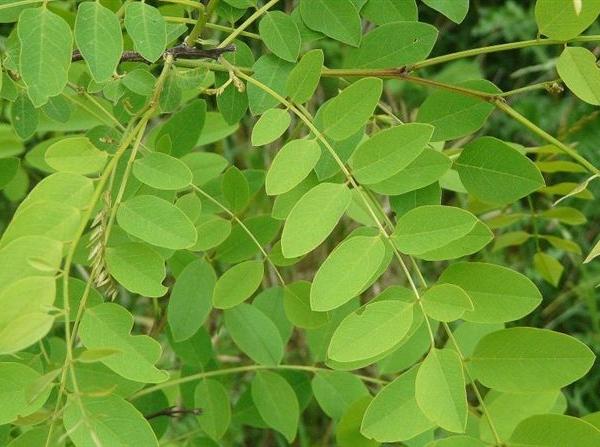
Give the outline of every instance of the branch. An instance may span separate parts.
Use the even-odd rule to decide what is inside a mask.
[[[148,420],[159,417],[164,416],[171,417],[175,417],[179,415],[185,415],[189,414],[194,415],[198,415],[202,414],[202,408],[191,408],[191,409],[180,407],[172,406],[144,416]]]
[[[206,58],[216,60],[223,54],[229,52],[234,52],[236,49],[235,45],[228,45],[222,48],[206,49],[201,49],[183,45],[168,48],[163,54],[164,56],[171,55],[175,59],[202,59]],[[120,62],[141,62],[150,63],[140,55],[138,52],[132,51],[124,51],[121,56]],[[74,50],[72,54],[72,62],[80,61],[83,60],[83,56],[79,50]]]

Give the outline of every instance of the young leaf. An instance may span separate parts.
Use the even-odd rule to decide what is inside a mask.
[[[162,190],[178,190],[188,187],[192,181],[192,173],[188,166],[180,160],[169,155],[158,152],[152,152],[134,162],[132,171],[135,177],[142,182],[154,188]]]
[[[149,423],[139,411],[130,403],[121,397],[112,395],[98,397],[90,396],[70,397],[64,412],[63,421],[64,426],[74,444],[81,447],[92,447],[98,445],[142,445],[150,447],[158,447],[158,441]],[[84,425],[81,420],[87,421]]]
[[[433,423],[425,416],[417,404],[415,397],[415,381],[418,369],[414,367],[401,375],[379,392],[367,408],[362,422],[361,433],[368,438],[381,442],[399,442],[408,440],[434,427]]]
[[[561,54],[556,66],[559,75],[569,89],[580,99],[592,105],[600,105],[600,69],[597,65],[595,55],[587,49],[580,47],[566,47]]]
[[[261,146],[271,143],[281,136],[288,128],[291,122],[289,111],[277,108],[273,108],[266,111],[256,122],[252,130],[251,141],[253,146]]]
[[[164,51],[167,43],[166,24],[163,17],[157,9],[143,2],[133,2],[127,4],[125,11],[124,25],[134,44],[135,50],[141,54],[144,58],[151,62],[157,61]]]
[[[549,447],[559,447],[571,445],[575,439],[578,447],[594,447],[600,444],[600,431],[593,425],[587,422],[572,416],[553,414],[546,414],[532,416],[519,424],[511,436],[509,441],[509,445],[537,446],[541,445]]]
[[[311,251],[324,241],[334,228],[350,204],[352,197],[350,190],[344,184],[330,183],[323,183],[316,186],[303,195],[292,209],[286,220],[281,238],[282,254],[287,258],[293,258],[301,256]]]
[[[408,212],[398,220],[396,228],[393,234],[393,240],[401,252],[412,255],[417,255],[441,248],[452,242],[465,236],[470,233],[478,222],[477,217],[467,211],[460,208],[438,205],[429,205],[416,208]]]
[[[526,277],[519,273],[507,268],[497,265],[474,262],[470,263],[464,262],[451,265],[440,276],[439,282],[453,284],[463,289],[470,297],[474,310],[465,312],[462,318],[468,321],[483,323],[491,323],[512,321],[520,318],[528,314],[540,304],[542,297],[536,286]]]
[[[174,341],[179,342],[189,339],[202,327],[212,307],[212,297],[216,281],[216,276],[210,264],[203,260],[198,258],[187,265],[177,278],[169,299],[167,317]]]
[[[352,0],[301,0],[300,5],[300,10],[303,22],[312,30],[319,31],[331,38],[353,46],[358,46],[361,39],[361,26],[359,13]]]
[[[576,8],[575,3],[571,1],[559,2],[555,0],[537,0],[535,6],[535,17],[539,28],[539,32],[551,39],[564,40],[568,40],[576,37],[588,28],[596,19],[600,12],[600,0],[586,0],[581,3],[581,9]]]
[[[358,236],[347,239],[338,245],[321,265],[315,275],[310,294],[310,301],[311,309],[315,311],[327,311],[337,308],[356,296],[377,278],[381,264],[384,259],[386,248],[380,237]]]
[[[343,91],[324,106],[323,115],[323,121],[324,133],[328,136],[337,141],[345,139],[356,133],[369,119],[373,113],[381,95],[383,83],[381,79],[373,78],[363,78],[347,87]]]
[[[119,19],[116,14],[98,2],[84,2],[79,4],[75,25],[75,40],[78,48],[86,62],[92,76],[96,82],[101,83],[109,80],[115,72],[123,51],[123,41]]]
[[[315,140],[302,139],[300,140],[292,140],[286,143],[278,152],[272,162],[271,166],[268,171],[265,181],[265,186],[267,194],[272,195],[279,195],[288,192],[306,178],[316,165],[321,155],[321,149],[319,145]]]
[[[220,309],[228,309],[238,305],[251,296],[258,288],[262,281],[264,273],[264,266],[262,261],[246,261],[232,267],[223,274],[217,281],[214,289],[213,300],[214,307]]]
[[[340,371],[319,371],[314,376],[311,382],[311,387],[317,402],[324,412],[335,421],[338,421],[346,412],[351,405],[362,397],[369,396],[369,391],[360,379],[351,373]]]
[[[412,123],[410,124],[396,126],[379,132],[358,146],[350,161],[354,177],[362,184],[369,184],[378,183],[392,176],[405,168],[411,163],[422,153],[430,139],[435,128],[426,124]]]
[[[224,316],[225,325],[231,337],[240,350],[246,354],[253,360],[261,365],[275,366],[280,363],[284,353],[283,341],[277,327],[267,315],[256,307],[245,303],[242,303],[234,307],[225,311]]]
[[[178,208],[167,201],[158,197],[149,195],[140,195],[132,198],[124,202],[119,206],[117,214],[117,221],[122,228],[130,234],[156,246],[174,249],[181,249],[191,247],[196,243],[197,235],[194,226],[187,216]]]
[[[549,391],[561,388],[577,380],[588,372],[595,360],[593,352],[585,345],[576,339],[568,335],[543,329],[516,327],[491,333],[480,340],[471,358],[470,367],[479,381],[486,386],[499,391],[516,393]]]
[[[462,23],[468,12],[469,8],[469,0],[454,0],[450,1],[444,0],[423,0],[424,3],[430,7],[438,11],[447,17],[454,22],[458,24]]]
[[[364,36],[359,48],[350,50],[344,63],[347,68],[383,68],[400,67],[426,59],[436,42],[438,31],[434,26],[419,22],[398,22],[396,23],[388,23],[378,27]]]
[[[433,286],[424,293],[421,298],[422,304],[425,311],[431,318],[439,321],[448,322],[460,319],[466,311],[474,311],[473,303],[465,291],[459,287],[452,284],[440,284]]]
[[[45,5],[41,7],[26,9],[20,14],[17,28],[20,44],[20,74],[27,87],[27,92],[34,106],[39,107],[45,104],[49,98],[63,92],[68,80],[68,71],[71,63],[73,39],[69,25],[59,16],[53,13]]]
[[[107,267],[109,272],[119,283],[132,292],[151,297],[159,297],[164,296],[168,289],[162,285],[166,275],[164,262],[159,253],[149,246],[143,243],[131,242],[111,247],[107,247],[105,255]]]
[[[448,349],[432,349],[419,368],[415,382],[416,400],[419,407],[428,418],[444,429],[453,432],[463,433],[466,429],[468,408],[465,386],[465,381],[461,359],[455,351]]]
[[[274,54],[283,59],[290,62],[296,62],[300,50],[301,42],[300,34],[294,20],[288,15],[280,11],[272,11],[264,15],[259,24],[259,32],[263,42]]]
[[[195,406],[202,409],[201,415],[197,418],[200,426],[212,439],[217,440],[223,437],[227,430],[231,421],[231,409],[227,390],[219,381],[211,379],[202,379],[195,388],[194,397]]]
[[[292,102],[301,104],[306,102],[311,98],[318,86],[324,61],[323,51],[319,49],[315,49],[305,53],[289,74],[286,85],[286,93]]]
[[[72,137],[65,138],[51,145],[47,150],[45,155],[45,159],[49,166],[59,171],[81,174],[91,174],[99,171],[104,167],[107,157],[106,153],[97,149],[87,137]]]
[[[0,424],[7,424],[13,422],[18,418],[28,416],[40,409],[44,405],[50,394],[51,388],[49,387],[33,400],[27,399],[27,391],[41,376],[36,370],[24,364],[11,362],[4,362],[0,364],[0,397],[3,403],[0,409]]]
[[[555,287],[558,287],[564,268],[559,261],[549,254],[541,252],[537,252],[534,256],[533,260],[535,268],[542,278]]]
[[[482,137],[466,145],[461,154],[454,164],[467,191],[482,201],[501,205],[512,203],[545,186],[544,180],[539,170],[532,161],[515,149],[500,140],[490,137]]]
[[[164,371],[157,369],[154,365],[161,356],[161,348],[159,343],[147,335],[129,335],[133,325],[133,316],[124,308],[114,303],[104,303],[86,310],[81,321],[79,334],[83,344],[89,349],[114,349],[117,353],[102,360],[105,365],[118,374],[128,379],[140,382],[151,383],[159,383],[168,379],[168,374]]]
[[[480,129],[494,109],[494,105],[476,98],[449,91],[439,90],[429,95],[419,109],[417,116],[417,121],[432,124],[435,128],[432,141],[444,141],[459,138],[470,134]],[[470,80],[456,84],[460,87],[492,94],[501,92],[495,85],[486,80]]]
[[[288,442],[292,442],[296,436],[296,432],[298,428],[299,416],[299,404],[295,393],[293,389],[286,380],[279,375],[269,371],[258,371],[252,381],[251,386],[252,399],[262,419],[271,427],[284,435]]]
[[[350,314],[342,321],[333,334],[328,349],[328,358],[338,362],[353,362],[372,358],[389,350],[400,343],[409,331],[413,318],[413,306],[398,300],[385,300],[371,303]]]

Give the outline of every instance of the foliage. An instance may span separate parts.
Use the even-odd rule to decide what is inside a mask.
[[[0,444],[12,446],[308,445],[375,446],[385,443],[414,447],[499,446],[600,446],[600,405],[597,368],[593,368],[600,332],[600,316],[594,296],[600,251],[593,198],[599,176],[600,68],[596,62],[600,0],[538,0],[529,7],[513,2],[471,2],[464,0],[211,0],[125,1],[7,0],[0,2],[2,69],[0,96],[6,122],[0,126],[0,180],[2,215],[0,246]]]

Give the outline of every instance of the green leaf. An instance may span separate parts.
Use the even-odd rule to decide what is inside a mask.
[[[225,326],[234,342],[239,348],[243,352],[256,362],[263,365],[275,366],[280,363],[284,353],[283,341],[279,332],[273,321],[258,308],[245,303],[241,303],[233,308],[225,310],[224,315]]]
[[[532,416],[519,424],[513,433],[509,441],[509,446],[535,447],[539,446],[550,447],[565,447],[573,445],[575,439],[578,447],[594,447],[600,444],[600,431],[590,423],[572,416],[549,414]]]
[[[432,124],[435,128],[432,141],[442,141],[456,139],[470,134],[480,129],[495,108],[493,104],[481,100],[477,98],[449,91],[439,90],[429,95],[419,109],[417,116],[417,121]],[[470,89],[493,94],[501,92],[496,86],[487,80],[469,80],[457,84],[458,87]]]
[[[25,140],[29,138],[34,134],[38,127],[38,111],[34,107],[30,99],[25,93],[20,93],[12,104],[10,110],[10,119],[15,132],[21,139]]]
[[[344,184],[330,183],[321,183],[304,194],[292,209],[286,220],[281,238],[281,243],[283,255],[288,258],[294,258],[305,254],[311,251],[323,242],[333,230],[350,204],[352,197],[350,190]]]
[[[69,437],[77,447],[95,447],[99,445],[107,446],[128,445],[142,445],[151,447],[159,445],[155,435],[149,423],[139,411],[130,403],[121,397],[113,395],[99,397],[85,396],[70,397],[64,412],[63,423]]]
[[[307,102],[313,95],[319,83],[324,60],[324,55],[322,50],[318,49],[314,49],[304,54],[300,60],[294,67],[287,78],[286,89],[286,93],[292,102],[300,104]]]
[[[384,300],[371,303],[350,314],[342,321],[333,334],[328,349],[328,358],[338,362],[353,362],[372,358],[389,350],[400,343],[409,331],[413,318],[413,306],[398,300]]]
[[[261,283],[264,275],[264,266],[262,261],[256,261],[252,260],[243,262],[234,266],[225,272],[217,281],[214,289],[213,300],[214,307],[220,309],[230,309],[246,300],[257,290]]]
[[[502,205],[512,203],[545,186],[544,180],[537,166],[528,158],[512,147],[502,141],[492,137],[482,137],[466,145],[461,154],[454,164],[467,191],[482,201]]]
[[[592,105],[600,105],[600,69],[597,65],[595,55],[584,47],[566,47],[561,54],[556,66],[559,75],[569,89],[580,99]]]
[[[451,265],[440,276],[439,282],[453,284],[463,289],[470,297],[474,310],[465,312],[462,318],[467,321],[483,323],[491,323],[504,322],[516,320],[530,313],[541,303],[542,297],[536,286],[525,276],[513,270],[497,265],[475,262],[464,262]]]
[[[317,312],[312,310],[310,306],[310,291],[311,283],[304,281],[299,281],[286,285],[283,298],[284,302],[284,309],[287,319],[296,326],[302,328],[314,328],[322,326],[328,322],[329,318],[328,313],[324,312]]]
[[[552,39],[563,40],[568,40],[576,37],[588,28],[597,18],[600,12],[600,0],[588,0],[582,1],[580,10],[576,7],[575,2],[571,1],[558,2],[555,0],[537,0],[535,6],[535,17],[540,33]]]
[[[438,180],[447,172],[453,162],[445,155],[433,149],[426,148],[410,165],[391,177],[379,183],[373,185],[369,185],[369,188],[378,193],[388,195],[399,195],[425,187]]]
[[[487,335],[480,340],[471,358],[470,367],[479,381],[486,386],[499,391],[515,393],[549,391],[561,388],[584,376],[590,369],[595,359],[593,352],[585,345],[576,339],[568,335],[543,329],[516,327],[498,331]]]
[[[598,241],[594,246],[584,261],[584,263],[588,263],[590,262],[597,257],[600,256],[600,241]]]
[[[45,159],[49,166],[59,171],[76,173],[85,175],[100,171],[105,165],[107,157],[106,153],[97,149],[87,137],[72,137],[65,138],[49,146],[45,155]]]
[[[198,186],[202,186],[209,181],[219,176],[222,171],[227,167],[228,162],[225,158],[218,154],[206,152],[194,152],[183,156],[182,161],[191,169],[193,176],[193,183]]]
[[[337,308],[356,296],[377,279],[381,264],[384,259],[386,248],[380,237],[356,236],[345,240],[336,247],[321,265],[315,275],[310,294],[310,301],[311,309],[315,311],[327,311]]]
[[[161,127],[156,137],[156,142],[163,136],[168,135],[172,144],[171,156],[180,157],[190,152],[196,145],[200,144],[199,139],[204,132],[205,128],[205,120],[207,115],[206,108],[206,103],[204,100],[196,99],[188,103],[183,107],[172,115]],[[194,153],[192,159],[196,158],[200,159],[204,157],[203,161],[210,157],[220,157],[216,154],[200,153]],[[205,170],[213,166],[204,166]],[[189,166],[191,170],[195,173],[194,168]]]
[[[323,133],[337,141],[345,139],[356,133],[371,117],[377,105],[382,92],[382,88],[383,84],[381,79],[373,78],[363,78],[347,87],[339,94],[326,104],[323,113],[323,125],[324,129]]]
[[[558,260],[549,254],[541,252],[537,252],[533,258],[534,265],[536,270],[542,277],[542,278],[555,287],[558,287],[564,268]]]
[[[313,30],[321,32],[327,36],[338,41],[354,46],[359,46],[361,39],[361,25],[359,13],[352,0],[301,0],[300,5],[300,10],[303,21],[307,27]]]
[[[291,122],[291,118],[289,113],[287,110],[276,108],[271,108],[266,111],[257,121],[252,129],[251,140],[253,146],[262,146],[273,142],[279,138],[288,128]]]
[[[147,69],[135,69],[128,72],[121,80],[121,84],[131,91],[142,96],[151,96],[153,92],[156,79]]]
[[[393,22],[408,22],[417,21],[418,17],[418,8],[415,0],[368,0],[360,13],[367,19],[378,25]]]
[[[268,195],[279,195],[288,192],[306,178],[316,165],[321,155],[321,149],[319,145],[315,140],[310,139],[301,139],[288,141],[277,153],[267,173],[265,184],[266,191]]]
[[[164,261],[156,250],[143,243],[131,242],[111,247],[107,247],[105,255],[108,272],[122,285],[129,291],[150,297],[160,297],[165,295],[168,290],[162,283],[166,275]]]
[[[0,293],[0,304],[3,310],[0,319],[0,353],[9,353],[16,352],[30,346],[48,334],[54,321],[54,316],[48,313],[55,300],[56,292],[55,282],[52,276],[29,276],[15,281],[7,285]]]
[[[196,242],[197,236],[196,231],[191,221],[181,210],[165,200],[155,196],[147,195],[140,195],[132,198],[120,204],[117,213],[117,222],[128,233],[156,246],[174,249],[181,249],[193,246]]]
[[[154,188],[162,190],[178,190],[188,187],[192,181],[192,173],[186,164],[178,159],[166,154],[158,152],[152,152],[134,162],[132,171],[135,177],[142,182]]]
[[[20,165],[20,159],[16,157],[9,157],[0,159],[0,189],[3,189],[6,185],[10,183],[12,179],[16,176],[18,169]]]
[[[208,379],[202,379],[195,388],[194,397],[195,406],[202,409],[201,415],[197,417],[200,427],[213,439],[217,440],[223,437],[227,430],[231,421],[231,411],[227,389],[218,380]]]
[[[365,396],[352,404],[336,426],[336,445],[347,447],[353,446],[368,447],[378,447],[380,443],[364,438],[360,432],[360,427],[366,410],[373,399],[369,396]]]
[[[248,204],[250,196],[249,184],[244,174],[237,167],[233,166],[224,173],[221,185],[224,197],[231,211],[238,213],[244,209]]]
[[[361,433],[368,438],[383,442],[401,442],[412,438],[434,427],[433,423],[425,416],[417,404],[415,397],[415,381],[418,369],[414,367],[401,375],[392,382],[379,391],[367,409],[362,422]]]
[[[424,150],[435,128],[426,124],[412,123],[396,126],[376,133],[372,137],[360,144],[354,152],[350,161],[352,172],[357,181],[363,184],[369,184],[378,183],[392,176],[405,168],[417,158]]]
[[[447,431],[462,433],[466,430],[468,408],[464,374],[461,359],[455,351],[448,349],[432,349],[419,368],[415,382],[416,398],[419,407],[428,418]]]
[[[176,279],[168,304],[167,318],[175,342],[180,342],[189,339],[201,328],[208,316],[212,307],[212,298],[216,280],[216,276],[210,264],[201,258],[193,261],[186,266]]]
[[[71,206],[58,202],[44,201],[42,202],[34,202],[25,207],[21,207],[15,215],[3,234],[0,244],[3,246],[9,242],[23,236],[45,236],[63,242],[67,242],[73,240],[80,222],[80,214],[79,210]],[[45,259],[45,256],[41,256],[40,259]]]
[[[28,397],[28,390],[32,386],[40,379],[41,375],[29,366],[20,363],[4,362],[0,364],[0,398],[3,402],[0,411],[0,424],[8,424],[20,417],[25,417],[37,411],[44,405],[50,394],[51,388],[49,387],[32,401]]]
[[[426,59],[430,53],[437,39],[438,31],[434,26],[420,22],[396,22],[383,25],[376,28],[364,36],[359,48],[350,50],[344,63],[347,68],[383,68],[400,67]]]
[[[477,439],[469,436],[463,435],[459,435],[457,436],[451,436],[437,440],[432,443],[427,445],[427,447],[486,447],[489,445]]]
[[[68,71],[71,63],[73,39],[69,25],[59,16],[50,11],[47,6],[37,8],[26,9],[20,14],[17,28],[20,44],[20,75],[27,88],[27,92],[34,106],[39,107],[45,104],[49,98],[63,92],[68,80]]]
[[[464,237],[470,233],[479,221],[476,216],[467,211],[460,208],[440,205],[426,205],[411,210],[398,219],[396,227],[392,237],[395,244],[401,252],[412,255],[418,255],[441,248],[452,242]]]
[[[79,5],[75,25],[75,40],[78,48],[86,62],[92,76],[96,82],[101,83],[109,80],[115,72],[123,51],[123,41],[119,19],[116,14],[98,2],[84,2]]]
[[[125,309],[117,304],[105,303],[87,309],[81,320],[79,335],[85,347],[89,349],[113,349],[120,352],[102,360],[105,365],[118,374],[130,380],[147,383],[159,383],[168,379],[168,373],[158,369],[153,365],[159,360],[161,353],[161,348],[159,343],[147,335],[129,335],[133,325],[133,316]]]
[[[335,421],[337,421],[344,415],[351,405],[362,397],[369,396],[369,392],[367,388],[359,378],[353,374],[341,371],[319,371],[314,376],[311,382],[311,386],[316,400],[325,413]]]
[[[259,33],[264,44],[277,56],[289,62],[295,62],[299,54],[301,43],[300,33],[293,19],[288,15],[280,11],[273,11],[264,15],[259,24]]]
[[[448,322],[460,319],[466,311],[474,311],[473,303],[465,291],[459,287],[452,284],[439,284],[433,286],[424,293],[421,298],[422,304],[425,311],[431,318],[439,321]]]
[[[166,23],[163,17],[157,9],[143,2],[133,2],[126,5],[124,24],[126,29],[134,44],[135,50],[141,54],[144,58],[151,62],[156,62],[165,50],[167,42]]]
[[[468,12],[469,8],[469,0],[422,0],[426,5],[438,11],[454,22],[458,24],[462,23]]]
[[[278,94],[284,96],[286,87],[287,78],[294,65],[275,56],[268,54],[260,57],[253,66],[253,78],[265,85]],[[279,105],[279,101],[261,88],[249,82],[247,88],[247,92],[250,111],[255,115],[264,113],[268,109],[275,107]]]
[[[286,380],[276,373],[268,371],[258,371],[252,381],[251,386],[252,399],[262,419],[272,428],[283,434],[287,441],[291,443],[296,436],[299,420],[299,406],[297,397],[293,389]]]

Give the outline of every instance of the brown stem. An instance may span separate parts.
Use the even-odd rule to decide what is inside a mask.
[[[172,406],[144,416],[148,420],[162,416],[173,417],[180,415],[185,415],[189,414],[194,415],[198,415],[202,414],[202,408],[187,408]]]
[[[217,60],[222,54],[235,51],[236,49],[234,45],[229,45],[222,48],[203,49],[182,45],[181,45],[165,49],[164,55],[171,55],[175,59],[200,59],[207,58]],[[140,54],[134,51],[124,51],[121,56],[120,62],[149,62],[140,55]],[[83,60],[83,56],[79,50],[74,50],[72,54],[72,62],[80,61]]]

